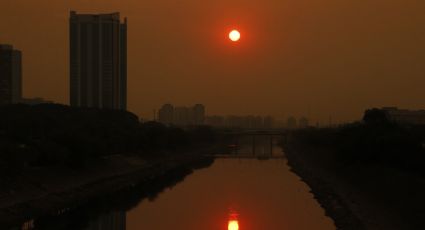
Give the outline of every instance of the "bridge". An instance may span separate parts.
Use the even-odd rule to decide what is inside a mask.
[[[236,155],[232,154],[217,154],[213,155],[207,155],[218,159],[254,159],[261,160],[278,159],[286,159],[285,155],[258,155],[240,154]]]
[[[288,131],[277,129],[235,129],[233,130],[224,130],[220,131],[221,133],[229,136],[231,141],[228,146],[228,150],[227,154],[222,154],[210,155],[216,158],[227,159],[256,159],[260,160],[277,159],[281,159],[286,157],[282,154],[274,154],[273,152],[277,147],[276,142],[281,139],[286,137]]]
[[[283,129],[234,129],[232,130],[221,130],[220,133],[232,135],[245,136],[283,136],[287,135],[287,130]]]

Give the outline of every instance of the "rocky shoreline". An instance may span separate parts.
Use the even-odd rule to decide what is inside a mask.
[[[186,155],[170,158],[166,158],[159,160],[152,160],[134,167],[130,170],[124,170],[120,173],[113,175],[108,175],[77,186],[73,186],[61,191],[55,191],[55,189],[48,191],[39,197],[29,197],[22,196],[19,202],[8,205],[0,203],[0,223],[1,229],[14,229],[13,227],[25,222],[31,219],[49,216],[54,216],[60,213],[67,212],[97,200],[137,188],[141,191],[145,192],[149,198],[150,192],[153,196],[159,191],[153,192],[152,189],[160,191],[164,187],[168,186],[177,178],[183,178],[194,170],[200,168],[207,167],[213,163],[214,159],[210,157],[206,157],[198,155]],[[67,181],[62,182],[67,184]]]

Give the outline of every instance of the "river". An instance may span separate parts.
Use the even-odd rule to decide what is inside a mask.
[[[281,149],[276,144],[276,138],[272,139],[268,136],[248,137],[240,137],[236,142],[239,147],[230,151],[234,154],[232,158],[218,158],[210,167],[198,170],[186,177],[183,181],[148,199],[139,200],[130,206],[119,206],[106,209],[84,210],[73,212],[72,217],[65,217],[50,218],[41,222],[43,227],[37,228],[37,222],[32,221],[25,224],[21,229],[90,230],[223,230],[233,229],[248,230],[332,230],[336,229],[332,220],[328,217],[310,192],[309,187],[295,174],[291,171]],[[229,226],[231,221],[236,221],[239,228]],[[255,157],[249,158],[245,157],[255,153]]]

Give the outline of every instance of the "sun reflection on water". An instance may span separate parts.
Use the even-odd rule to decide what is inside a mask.
[[[237,216],[238,218],[238,214],[236,212],[232,211],[229,216],[228,226],[228,230],[239,230],[239,222]]]
[[[237,220],[229,220],[228,226],[228,230],[239,230],[239,224]]]

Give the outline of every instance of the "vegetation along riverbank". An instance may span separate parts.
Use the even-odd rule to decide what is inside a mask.
[[[220,137],[210,128],[201,126],[184,129],[167,126],[154,122],[141,123],[138,117],[129,112],[108,110],[73,108],[67,106],[50,104],[43,104],[38,106],[16,105],[0,107],[0,226],[5,227],[36,217],[53,214],[59,211],[83,205],[96,197],[111,194],[137,186],[148,185],[159,178],[163,178],[165,183],[170,176],[185,175],[195,169],[212,164],[212,159],[203,156],[217,151],[217,142]]]
[[[425,151],[424,147],[425,133],[425,127],[416,125],[397,124],[386,119],[385,114],[378,110],[370,110],[365,113],[363,121],[338,127],[328,128],[312,128],[294,131],[281,143],[283,147],[293,170],[303,178],[310,186],[314,194],[330,216],[335,220],[338,229],[404,229],[422,229],[425,224],[425,164]]]

